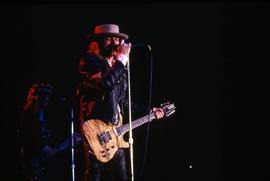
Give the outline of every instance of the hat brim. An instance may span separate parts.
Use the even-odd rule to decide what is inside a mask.
[[[100,33],[98,34],[91,34],[86,37],[87,39],[92,40],[98,39],[98,38],[106,36],[113,36],[125,39],[126,40],[127,40],[129,36],[127,34],[121,33]]]

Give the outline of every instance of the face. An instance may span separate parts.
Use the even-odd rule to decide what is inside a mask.
[[[120,41],[120,38],[118,37],[114,37],[106,36],[108,37],[104,37],[104,47],[106,47],[112,45],[119,45]]]
[[[115,46],[120,44],[120,40],[121,41],[119,37],[109,36],[107,36],[102,39],[102,44],[103,48],[102,48],[101,52],[103,56],[108,58],[114,56],[116,53]]]

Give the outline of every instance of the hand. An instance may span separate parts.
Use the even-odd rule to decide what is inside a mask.
[[[124,40],[122,40],[120,45],[117,47],[117,51],[116,60],[117,60],[123,63],[123,65],[125,65],[126,67],[126,65],[129,60],[129,55],[131,48],[131,43],[124,43]]]
[[[123,54],[129,57],[129,55],[131,48],[131,43],[125,43],[123,39],[117,49],[117,53],[119,54]]]
[[[153,112],[157,120],[158,119],[163,118],[164,117],[164,113],[163,109],[159,108],[153,108]]]

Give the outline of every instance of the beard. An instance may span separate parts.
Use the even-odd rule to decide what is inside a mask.
[[[101,50],[101,55],[106,58],[108,58],[116,55],[117,51],[116,53],[116,49],[117,45],[111,44],[109,46],[105,47]]]

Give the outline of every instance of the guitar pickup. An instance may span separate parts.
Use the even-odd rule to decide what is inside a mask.
[[[112,141],[112,138],[109,131],[105,131],[107,132],[103,132],[97,135],[99,141],[101,145],[106,143],[110,141],[111,139]]]
[[[105,143],[105,141],[104,137],[102,133],[101,133],[97,135],[99,142],[101,145]]]
[[[106,133],[105,131],[106,137],[107,142],[108,141],[112,140],[112,139],[111,135],[109,131],[107,131]]]

